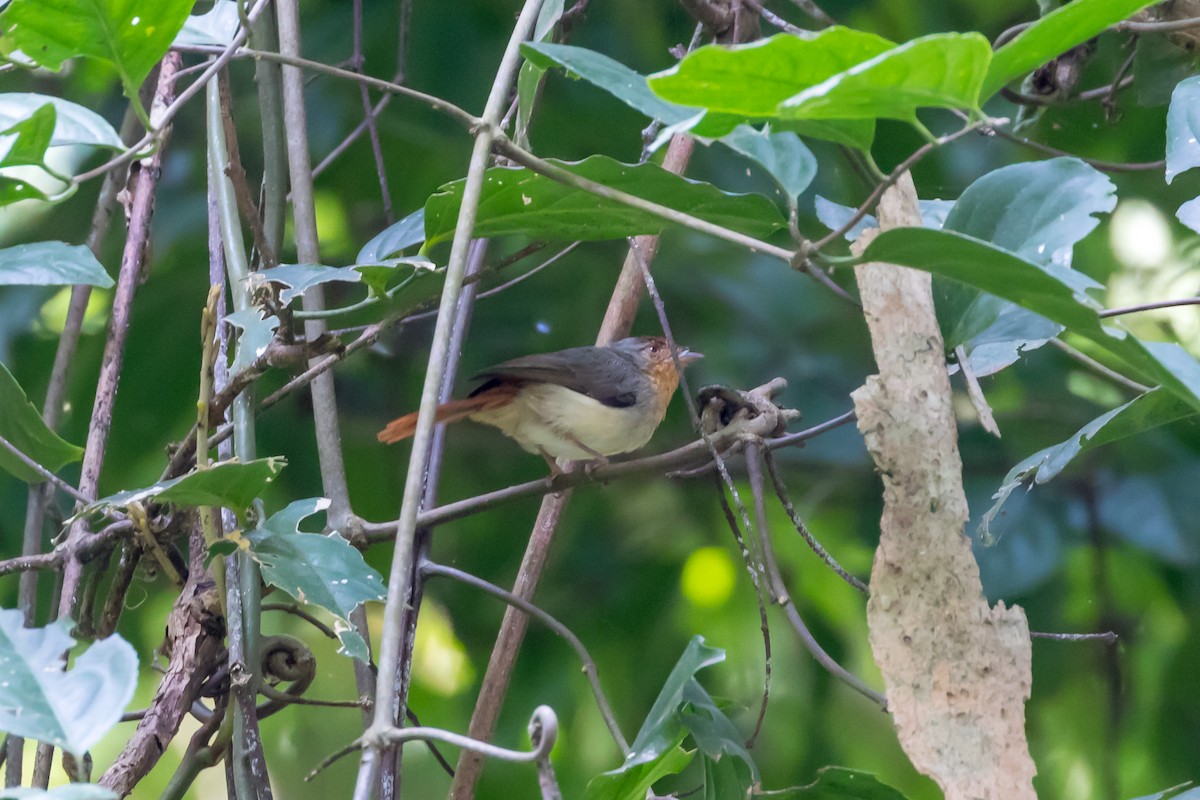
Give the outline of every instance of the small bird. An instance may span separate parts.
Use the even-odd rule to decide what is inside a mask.
[[[559,472],[554,459],[607,461],[607,457],[636,450],[646,444],[662,420],[680,379],[668,344],[662,336],[628,337],[608,346],[586,346],[513,359],[480,372],[471,379],[485,381],[466,397],[437,407],[436,421],[451,422],[466,418],[497,427],[527,451],[544,456],[554,474]],[[413,412],[390,422],[377,436],[380,442],[393,443],[414,435],[418,413]],[[680,366],[701,359],[703,355],[681,347],[677,353]]]

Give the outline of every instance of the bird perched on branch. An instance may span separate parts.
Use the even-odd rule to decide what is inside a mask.
[[[449,423],[465,418],[495,426],[529,452],[543,455],[556,473],[555,459],[607,461],[607,457],[636,450],[646,444],[664,417],[668,404],[678,385],[679,375],[667,341],[661,337],[632,337],[608,346],[579,347],[509,360],[479,373],[472,379],[484,381],[468,397],[438,406],[435,420]],[[414,435],[418,413],[414,412],[390,422],[378,435],[379,442],[393,443]],[[681,367],[704,356],[683,347],[676,352]]]

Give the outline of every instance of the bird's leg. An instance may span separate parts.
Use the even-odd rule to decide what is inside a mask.
[[[551,482],[565,473],[558,465],[557,460],[553,457],[543,448],[540,447],[537,449],[549,466]]]
[[[581,442],[578,438],[566,432],[563,437],[592,456],[591,460],[585,462],[584,469],[590,477],[594,477],[594,471],[599,468],[605,466],[609,463],[607,456],[589,447]]]

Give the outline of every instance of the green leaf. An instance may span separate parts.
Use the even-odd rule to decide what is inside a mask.
[[[28,117],[48,103],[54,106],[56,119],[49,146],[84,145],[121,150],[124,146],[116,130],[101,116],[88,108],[61,98],[35,93],[0,93],[0,128],[7,128]]]
[[[526,59],[519,69],[517,85],[517,118],[514,137],[519,145],[528,147],[528,131],[536,98],[545,72],[545,68]],[[554,28],[562,16],[564,8],[564,0],[548,0],[542,4],[531,41],[538,42],[548,41],[553,37]]]
[[[781,187],[793,203],[805,190],[816,175],[817,167],[816,158],[795,133],[787,132],[773,133],[768,129],[759,131],[747,125],[742,125],[721,139],[723,144],[760,164]]]
[[[4,680],[0,682],[0,730],[52,744],[80,756],[97,742],[117,723],[133,695],[137,680],[137,657],[133,648],[117,634],[95,643],[76,659],[73,668],[64,671],[63,654],[76,643],[69,633],[73,623],[63,619],[44,628],[25,628],[23,612],[4,608],[0,612],[0,664],[4,665]]]
[[[852,67],[796,94],[780,104],[780,116],[796,119],[860,119],[888,118],[906,121],[914,120],[917,108],[928,107],[975,109],[979,104],[979,90],[992,56],[992,50],[987,40],[978,33],[947,33],[927,36],[907,42]]]
[[[595,777],[588,783],[583,800],[645,800],[647,793],[656,782],[669,775],[677,774],[690,764],[695,754],[678,746],[687,734],[681,731],[677,738],[676,746],[666,750],[651,760],[626,769],[605,773]]]
[[[1134,79],[1134,89],[1138,105],[1146,107],[1163,106],[1169,104],[1174,88],[1182,81],[1196,73],[1197,61],[1195,52],[1190,48],[1181,46],[1172,39],[1172,34],[1164,33],[1141,32],[1137,35],[1135,60],[1131,71]]]
[[[745,761],[731,758],[715,758],[705,753],[702,758],[704,777],[704,800],[732,800],[749,797],[756,780],[751,774]]]
[[[24,391],[4,364],[0,364],[0,434],[20,451],[48,470],[55,472],[66,464],[80,460],[84,450],[67,442],[46,426],[40,413],[29,401]],[[45,480],[5,448],[0,447],[0,468],[29,483],[37,483]]]
[[[56,71],[68,60],[77,56],[91,57],[110,63],[116,68],[128,97],[135,99],[140,86],[181,28],[194,4],[193,0],[160,0],[154,4],[133,0],[13,0],[0,15],[0,32],[40,65]]]
[[[80,783],[62,785],[47,790],[32,788],[12,787],[0,790],[0,800],[118,800],[118,794],[106,788],[95,784]]]
[[[1100,224],[1095,214],[1111,212],[1116,204],[1115,186],[1108,177],[1076,158],[1055,158],[1050,160],[1005,166],[984,175],[965,190],[947,217],[943,228],[989,242],[1034,263],[1070,266],[1073,246]],[[956,281],[936,280],[933,288],[939,318],[948,351],[964,344],[977,375],[987,375],[1017,360],[1020,350],[1032,348],[1057,335],[1061,329],[1048,324],[1036,314]],[[974,348],[985,342],[990,347],[976,364]],[[1008,347],[1003,346],[1002,336],[1009,336]]]
[[[1169,185],[1179,174],[1200,165],[1200,99],[1200,74],[1181,81],[1173,91],[1167,117],[1166,162],[1166,181]]]
[[[811,798],[815,800],[906,800],[905,795],[892,787],[880,782],[873,773],[836,766],[827,766],[818,770],[818,777],[813,783],[803,786],[792,787],[778,791],[781,798]]]
[[[980,528],[981,540],[988,544],[994,541],[990,527],[1016,488],[1045,484],[1059,474],[1077,457],[1090,449],[1144,432],[1196,414],[1196,408],[1162,389],[1154,389],[1093,420],[1064,442],[1044,449],[1026,458],[1011,469],[993,497],[994,503],[982,518]]]
[[[758,780],[758,768],[743,743],[744,738],[703,687],[694,678],[685,685],[682,704],[679,709],[680,720],[708,759],[719,760],[724,756],[731,757],[725,761],[737,761],[744,765],[751,778]],[[738,771],[739,783],[742,773]],[[748,788],[748,783],[741,788]]]
[[[83,245],[72,246],[62,242],[47,241],[9,247],[0,249],[0,285],[90,285],[109,289],[115,284],[89,249]]]
[[[258,497],[287,464],[283,457],[267,457],[243,463],[236,460],[216,463],[204,469],[194,471],[180,477],[160,482],[148,487],[119,492],[97,500],[76,515],[83,516],[110,508],[123,508],[134,502],[143,502],[147,500],[187,507],[210,506],[225,507],[240,512],[249,507],[252,501]]]
[[[1035,264],[989,244],[958,233],[914,228],[898,228],[883,233],[872,242],[863,255],[863,261],[878,261],[911,267],[963,282],[1011,301],[1069,329],[1074,333],[1090,340],[1155,383],[1160,384],[1200,411],[1200,365],[1176,344],[1142,342],[1114,322],[1098,317],[1098,305],[1086,295],[1099,285],[1082,274],[1055,264]]]
[[[649,86],[656,95],[672,103],[751,118],[769,119],[779,115],[779,105],[798,94],[895,47],[894,43],[870,33],[834,26],[813,34],[781,34],[751,44],[734,46],[712,45],[699,48],[686,56],[674,67],[649,77]]]
[[[1184,785],[1175,787],[1150,795],[1137,798],[1134,800],[1200,800],[1200,787],[1193,787],[1193,781],[1188,781]]]
[[[294,502],[245,535],[251,546],[251,555],[260,565],[265,582],[281,589],[299,601],[322,607],[338,618],[335,628],[342,643],[341,652],[363,661],[370,659],[366,644],[350,625],[348,619],[353,610],[366,601],[385,599],[386,589],[382,577],[365,563],[360,552],[338,534],[325,535],[299,532],[300,521],[329,507],[330,501],[324,498],[313,498]]]
[[[1102,32],[1111,25],[1125,19],[1152,2],[1145,0],[1073,0],[1039,19],[994,53],[980,96],[985,101],[1010,82],[1024,75],[1077,45],[1081,44]]]
[[[0,133],[0,148],[7,144],[8,148],[0,158],[0,167],[31,165],[43,165],[45,153],[49,146],[56,124],[56,112],[53,104],[47,103],[35,109],[27,118],[14,123]],[[15,136],[11,141],[9,136]]]
[[[252,307],[225,315],[224,321],[240,330],[235,356],[230,368],[234,375],[251,366],[269,347],[280,324],[279,317],[272,315],[263,319],[259,307]],[[263,277],[266,273],[255,273],[256,276]]]
[[[603,54],[580,47],[542,42],[522,44],[522,53],[529,62],[545,69],[557,66],[564,68],[572,76],[581,78],[606,91],[625,104],[649,117],[671,125],[696,117],[703,110],[663,101],[650,90],[646,77]]]
[[[379,264],[393,258],[406,249],[423,243],[425,239],[425,209],[421,208],[385,229],[366,243],[355,258],[355,265],[370,265]]]
[[[240,25],[238,3],[234,0],[215,0],[211,9],[204,14],[188,16],[173,44],[180,45],[208,45],[227,46],[233,41]]]
[[[540,239],[595,241],[662,232],[667,223],[659,217],[563,184],[526,169],[496,167],[487,171],[473,235],[481,237],[521,234]],[[649,163],[637,165],[624,164],[597,154],[581,162],[553,162],[582,177],[753,236],[766,236],[786,224],[777,209],[767,198],[754,194],[730,194],[706,183],[688,180]],[[453,234],[465,181],[460,180],[442,187],[427,200],[425,218],[427,247],[449,239]]]
[[[696,635],[691,640],[668,677],[631,746],[631,750],[622,766],[608,774],[614,774],[648,762],[676,746],[679,735],[684,728],[679,712],[685,701],[685,692],[699,670],[725,660],[724,650],[708,647],[701,636]]]

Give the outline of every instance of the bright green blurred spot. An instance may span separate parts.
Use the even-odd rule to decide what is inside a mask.
[[[1104,407],[1113,408],[1124,403],[1124,396],[1113,385],[1089,373],[1076,370],[1070,373],[1067,378],[1067,388],[1073,395],[1093,402]]]
[[[450,618],[442,607],[426,598],[423,602],[416,637],[413,659],[413,673],[415,681],[433,693],[447,697],[458,694],[474,681],[474,671],[461,641],[454,632]]]
[[[66,286],[62,288],[42,306],[38,321],[40,327],[43,331],[57,335],[63,333],[73,287]],[[104,330],[108,319],[112,291],[94,288],[90,294],[82,326],[82,333],[86,335],[98,333]]]
[[[336,194],[326,191],[317,191],[314,196],[315,215],[318,235],[323,251],[332,252],[340,252],[352,249],[348,223],[342,203]]]
[[[706,608],[715,608],[724,605],[732,594],[735,582],[735,566],[726,551],[717,547],[704,547],[693,552],[688,558],[683,567],[681,586],[684,596],[694,605]]]

